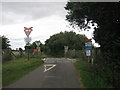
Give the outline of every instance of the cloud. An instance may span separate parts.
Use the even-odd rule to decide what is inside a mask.
[[[0,3],[0,25],[2,25],[2,3]]]
[[[1,0],[1,2],[66,2],[70,0],[68,0]]]
[[[13,24],[18,23],[27,22],[35,20],[42,18],[43,18],[53,15],[57,15],[61,17],[65,18],[66,11],[64,10],[65,2],[3,2],[2,5],[2,14],[3,14],[2,16],[3,22],[2,22],[4,25],[9,24]]]
[[[70,25],[69,24],[65,19],[65,15],[67,14],[64,8],[66,2],[2,2],[2,5],[0,2],[1,7],[0,8],[2,12],[2,18],[1,18],[3,22],[1,23],[4,24],[1,28],[0,33],[1,35],[5,35],[6,37],[10,39],[11,48],[13,49],[21,47],[24,49],[25,43],[24,39],[26,36],[24,32],[24,27],[33,27],[33,31],[31,32],[30,37],[32,37],[32,39],[31,43],[37,40],[40,40],[43,44],[44,42],[44,41],[54,34],[58,33],[62,31],[72,31],[72,30],[76,32],[78,30],[76,30],[72,28],[66,27]],[[89,31],[90,34],[87,34],[88,37],[91,38],[91,34]],[[83,34],[83,32],[78,32],[78,34]]]
[[[38,19],[34,21],[31,21],[26,23],[18,24],[6,25],[2,26],[1,30],[2,28],[1,32],[0,30],[1,35],[5,35],[6,37],[10,39],[11,42],[10,42],[12,49],[18,48],[21,47],[24,49],[25,43],[24,39],[26,36],[24,32],[24,27],[33,27],[33,31],[31,32],[30,36],[32,39],[31,43],[37,40],[40,40],[42,43],[52,35],[60,32],[61,31],[65,31],[65,30],[69,31],[70,30],[66,28],[67,23],[68,25],[67,21],[63,20],[65,19],[61,17],[56,15],[54,15],[47,17]]]

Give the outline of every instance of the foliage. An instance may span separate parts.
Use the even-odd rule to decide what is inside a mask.
[[[4,36],[0,36],[0,39],[2,43],[1,47],[2,45],[2,59],[3,61],[1,62],[5,62],[9,60],[12,60],[11,50],[10,46],[12,45],[9,44],[10,42],[8,38]]]
[[[112,85],[108,85],[108,83],[104,81],[104,78],[100,77],[101,76],[97,73],[95,71],[93,68],[93,66],[85,61],[81,61],[83,60],[79,61],[78,61],[74,63],[75,67],[80,71],[80,76],[83,84],[85,88],[113,88]]]
[[[84,47],[85,40],[83,40],[87,38],[86,37],[82,35],[76,34],[77,33],[70,31],[72,32],[68,32],[64,31],[66,32],[61,32],[52,36],[48,39],[45,41],[46,51],[47,52],[50,54],[56,56],[54,55],[61,56],[62,55],[63,57],[64,53],[64,46],[68,46],[69,50],[72,49],[70,50],[74,49],[78,50],[82,50]]]
[[[112,46],[116,47],[120,46],[119,28],[120,28],[119,23],[120,25],[120,13],[119,11],[120,7],[120,3],[104,3],[106,2],[102,3],[82,3],[68,2],[65,8],[67,11],[68,9],[68,15],[66,15],[67,20],[72,24],[76,24],[82,28],[87,28],[89,23],[92,23],[94,25],[96,22],[98,26],[95,31],[94,34],[95,37],[94,37],[97,42],[101,45],[101,49],[107,51],[105,50]],[[86,20],[86,24],[85,22]]]
[[[1,39],[2,37],[2,49],[6,49],[11,48],[8,46],[10,46],[9,42],[10,43],[9,39],[4,36],[0,36]]]
[[[119,72],[120,68],[120,53],[119,55],[120,47],[120,32],[119,34],[120,26],[120,2],[111,2],[113,3],[107,2],[102,2],[104,3],[97,2],[91,3],[85,2],[87,3],[79,2],[80,3],[74,2],[68,2],[66,5],[65,9],[68,10],[68,15],[66,15],[67,20],[73,25],[76,25],[81,28],[85,30],[89,28],[89,24],[95,26],[95,22],[97,24],[97,28],[95,28],[94,37],[95,41],[99,43],[101,47],[100,47],[102,54],[102,56],[105,58],[102,60],[102,64],[96,63],[101,66],[99,67],[103,67],[105,68],[106,66],[113,69],[114,72]],[[108,82],[112,83],[116,88],[120,84],[115,76],[112,76],[109,79],[107,76],[106,78],[111,81]],[[111,73],[110,71],[108,74]],[[112,79],[111,78],[112,77]]]

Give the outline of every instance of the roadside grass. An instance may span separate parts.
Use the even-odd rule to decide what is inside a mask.
[[[87,61],[81,61],[83,60],[79,61],[78,61],[74,63],[75,67],[80,71],[80,74],[81,80],[85,88],[114,88],[110,85],[109,85],[105,82],[104,82],[103,78],[102,78],[96,73],[95,72],[93,68],[93,64],[92,66],[91,64],[86,62]]]
[[[17,80],[26,74],[38,67],[44,63],[42,60],[38,59],[29,59],[31,60],[23,59],[19,59],[17,60],[12,60],[7,62],[2,65],[2,86],[4,86],[8,85],[16,80]]]

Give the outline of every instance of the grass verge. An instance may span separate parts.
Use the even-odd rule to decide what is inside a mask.
[[[83,60],[79,61],[78,61],[74,63],[75,67],[80,71],[80,74],[81,80],[85,88],[114,88],[110,85],[107,85],[104,81],[98,74],[94,72],[93,66],[85,61],[81,61]]]
[[[2,65],[2,86],[4,86],[8,85],[14,81],[19,79],[21,77],[33,70],[39,66],[43,64],[43,61],[39,59],[29,59],[31,60],[23,59],[17,59],[19,60],[15,60],[9,61],[7,62]]]

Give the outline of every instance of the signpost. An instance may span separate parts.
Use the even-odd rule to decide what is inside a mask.
[[[85,49],[88,50],[92,50],[92,46],[86,46]]]
[[[68,46],[64,46],[65,57],[67,54],[68,50]]]
[[[34,52],[37,52],[38,50],[39,49],[34,49]]]
[[[41,55],[40,45],[41,43],[39,39],[39,41],[35,41],[36,46],[37,44],[38,54],[40,52]]]
[[[85,44],[86,56],[88,57],[88,63],[90,61],[89,58],[90,59],[92,47],[92,43],[91,39],[87,39]]]
[[[29,59],[29,48],[31,40],[31,38],[29,36],[31,32],[33,27],[27,28],[28,27],[24,27],[24,31],[27,37],[24,38],[25,42],[26,42],[26,46],[28,46],[28,61]]]
[[[31,38],[30,37],[27,37],[25,38],[24,39],[26,43],[26,46],[30,46]]]
[[[91,55],[91,51],[90,50],[86,50],[86,56],[90,56]]]
[[[27,36],[28,38],[31,32],[33,27],[28,28],[24,27],[24,31]]]
[[[35,43],[37,46],[38,48],[41,42],[39,41],[35,41]]]

